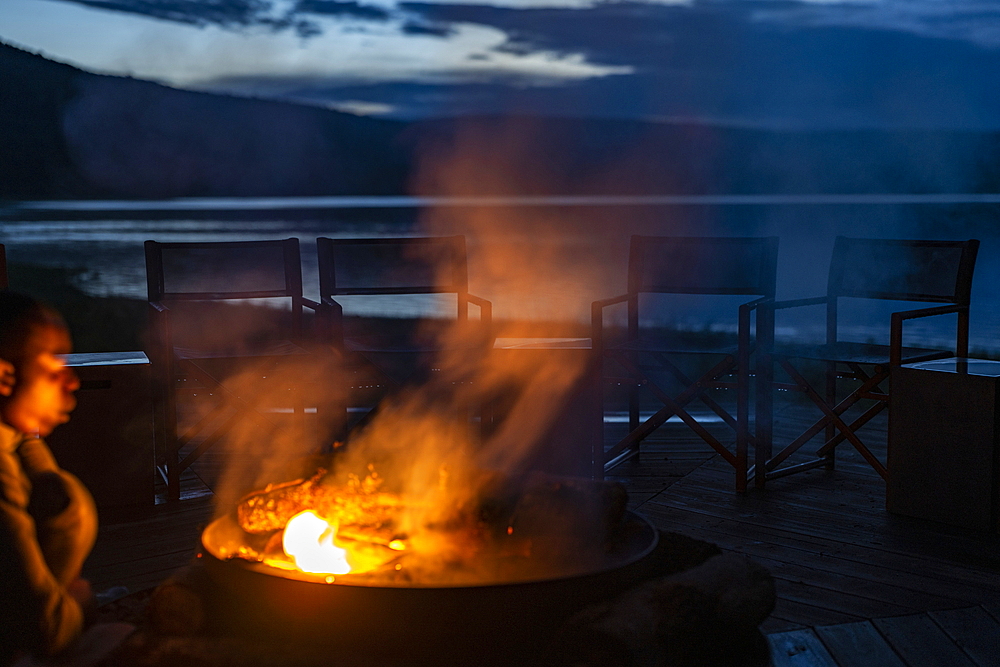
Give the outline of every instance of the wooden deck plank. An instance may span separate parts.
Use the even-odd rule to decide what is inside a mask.
[[[810,600],[816,604],[795,600],[779,594],[776,601],[776,606],[771,616],[795,624],[798,628],[845,623],[863,620],[859,615],[845,613],[830,609],[817,597]]]
[[[803,603],[821,604],[824,608],[861,619],[905,613],[912,610],[904,606],[830,588],[824,588],[819,592],[814,582],[783,578],[775,577],[777,593],[781,598]]]
[[[872,623],[868,621],[819,627],[813,629],[840,667],[907,667],[901,659],[876,629]]]
[[[768,640],[771,647],[771,654],[773,667],[838,667],[836,662],[816,635],[810,630],[794,630],[786,632],[768,635]]]
[[[985,611],[998,621],[1000,621],[1000,601],[996,600],[992,600],[988,602],[981,605]]]
[[[83,567],[83,576],[89,579],[94,589],[100,591],[116,586],[125,586],[134,592],[158,585],[175,570],[190,562],[197,550],[202,527],[212,518],[214,511],[212,496],[201,496],[190,500],[183,500],[156,506],[149,517],[137,521],[101,526],[95,546]]]
[[[760,631],[765,634],[771,634],[798,629],[803,629],[804,626],[798,622],[785,620],[785,619],[772,615],[765,619],[759,627]]]
[[[844,539],[837,540],[820,537],[815,531],[805,534],[779,522],[759,522],[752,513],[723,512],[708,503],[678,503],[673,500],[667,501],[657,496],[639,509],[657,525],[666,529],[682,532],[688,527],[696,530],[705,526],[720,532],[728,532],[749,541],[766,541],[783,546],[839,558],[855,564],[859,570],[873,565],[905,573],[909,572],[916,578],[932,577],[954,586],[954,595],[972,605],[991,601],[1000,586],[996,572],[954,564],[916,554],[889,551],[867,544],[857,544]]]
[[[669,506],[711,513],[717,516],[747,519],[759,525],[780,529],[807,537],[863,546],[885,552],[914,557],[945,564],[947,556],[963,569],[981,568],[984,572],[983,581],[987,586],[995,580],[994,573],[1000,569],[1000,556],[993,547],[999,545],[995,536],[972,537],[968,531],[947,530],[925,522],[896,522],[883,511],[883,518],[870,520],[856,514],[850,506],[836,510],[831,506],[822,489],[816,489],[815,507],[799,506],[785,507],[780,494],[762,493],[735,494],[726,492],[722,487],[726,477],[717,478],[702,467],[671,487],[669,493],[659,495],[650,501],[650,505],[664,504]]]
[[[895,606],[903,610],[901,613],[931,609],[943,609],[954,605],[954,599],[925,594],[921,591],[908,590],[873,578],[864,578],[812,567],[806,567],[798,563],[788,563],[758,555],[752,555],[753,560],[764,566],[779,580],[796,581],[830,591],[840,591]]]
[[[973,661],[979,667],[1000,667],[1000,623],[982,607],[969,607],[971,608],[932,611],[928,614]]]
[[[799,527],[794,522],[801,522],[802,532],[822,530],[824,537],[842,537],[857,539],[856,530],[870,530],[880,546],[908,550],[916,543],[922,549],[944,550],[968,561],[978,561],[989,568],[1000,566],[1000,558],[990,546],[1000,546],[1000,540],[966,530],[946,527],[930,522],[891,515],[884,508],[884,483],[873,488],[869,481],[837,471],[822,484],[799,489],[770,489],[760,493],[752,492],[734,500],[723,488],[730,475],[725,465],[712,461],[686,476],[682,485],[674,489],[672,495],[688,494],[697,499],[730,504],[738,502],[745,508],[751,508],[762,517],[773,517],[790,526]],[[949,535],[948,545],[937,544],[943,532]]]
[[[867,581],[893,587],[884,590],[898,592],[898,599],[905,600],[921,609],[950,608],[969,603],[963,598],[968,597],[977,600],[985,596],[979,586],[964,586],[960,583],[927,577],[918,572],[903,571],[870,564],[866,566],[856,560],[850,560],[826,553],[816,547],[803,548],[776,540],[772,543],[761,541],[762,535],[754,534],[752,527],[742,532],[726,526],[717,529],[693,529],[689,526],[686,533],[717,544],[722,548],[744,554],[761,562],[782,563],[786,566],[814,569],[815,573],[801,572],[801,579],[821,583],[833,576],[847,576],[857,579],[859,586],[865,586]]]
[[[927,614],[922,613],[900,617],[873,619],[873,623],[886,640],[910,667],[976,667],[968,657],[958,646]]]

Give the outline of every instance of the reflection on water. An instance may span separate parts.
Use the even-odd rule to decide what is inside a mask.
[[[1000,282],[993,278],[1000,269],[1000,235],[995,227],[995,202],[934,208],[932,201],[919,206],[890,201],[844,206],[751,201],[692,202],[695,207],[666,202],[656,212],[659,222],[643,208],[607,201],[600,224],[586,224],[585,202],[528,200],[510,206],[554,205],[560,208],[562,231],[545,239],[533,234],[531,224],[468,239],[470,290],[493,301],[497,317],[545,318],[560,299],[572,300],[582,322],[589,322],[589,309],[577,306],[624,291],[628,242],[631,233],[735,236],[780,235],[778,298],[797,298],[822,293],[834,235],[900,238],[978,238],[982,240],[973,292],[971,343],[973,350],[1000,352]],[[221,241],[300,238],[305,295],[317,297],[315,240],[318,236],[362,237],[422,234],[413,201],[394,198],[354,208],[337,206],[337,215],[288,212],[269,200],[253,221],[234,215],[231,200],[187,201],[185,207],[165,212],[154,203],[133,203],[147,213],[134,211],[132,203],[100,219],[78,220],[74,217],[102,217],[92,203],[64,202],[58,211],[40,202],[36,208],[0,209],[0,242],[7,246],[8,262],[79,269],[79,286],[89,293],[145,299],[144,240],[167,242]],[[584,264],[604,266],[604,278],[584,285],[572,275],[548,274],[530,294],[504,294],[504,287],[487,280],[477,264],[477,250],[491,243],[519,244],[527,249],[546,243],[560,246],[563,254]],[[415,301],[393,297],[346,302],[347,313],[415,316],[446,308],[435,296]],[[660,309],[657,323],[696,329],[730,329],[721,309],[705,315],[702,302],[691,307],[674,302]],[[888,342],[888,312],[913,305],[891,304],[852,323],[849,303],[841,325],[847,339]],[[950,346],[954,340],[954,316],[909,321],[905,328],[907,344]],[[822,340],[824,333],[821,310],[809,309],[796,319],[779,319],[777,335],[785,339]],[[928,219],[929,213],[960,225],[915,227],[912,222]],[[135,219],[111,219],[133,214]]]

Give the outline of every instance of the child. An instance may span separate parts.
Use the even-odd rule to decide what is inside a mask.
[[[87,582],[79,578],[81,567],[95,541],[98,516],[92,498],[80,481],[58,466],[43,440],[56,426],[67,421],[76,403],[74,396],[80,382],[61,356],[71,352],[71,339],[65,323],[56,312],[27,296],[5,291],[0,293],[0,665],[6,665],[28,652],[47,657],[68,649],[79,636],[84,625],[84,611],[93,599]]]

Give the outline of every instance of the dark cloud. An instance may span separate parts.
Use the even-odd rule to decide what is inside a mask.
[[[1000,48],[990,47],[990,35],[1000,35],[1000,3],[969,0],[883,0],[879,2],[806,3],[793,0],[697,0],[688,6],[640,2],[609,2],[581,8],[515,8],[476,4],[401,3],[395,10],[354,0],[304,0],[279,4],[266,0],[68,0],[83,4],[189,22],[238,26],[263,24],[309,36],[320,30],[312,21],[318,16],[340,16],[377,21],[401,19],[400,35],[434,35],[447,40],[459,23],[495,27],[507,36],[496,51],[527,56],[543,51],[560,54],[581,54],[592,64],[631,67],[633,73],[562,82],[502,75],[464,83],[364,83],[361,71],[356,81],[244,79],[214,82],[225,91],[278,96],[321,103],[360,100],[394,106],[399,116],[415,117],[444,114],[521,113],[708,120],[770,127],[914,127],[964,129],[1000,129]]]
[[[161,19],[199,25],[216,24],[226,26],[245,26],[253,24],[268,24],[279,28],[290,26],[282,19],[265,16],[272,6],[271,0],[66,0],[74,3],[101,9],[145,15]]]
[[[360,3],[353,0],[300,0],[287,6],[274,0],[66,0],[66,1],[101,9],[137,14],[194,25],[218,25],[231,28],[262,26],[277,30],[293,29],[302,37],[311,37],[322,33],[322,29],[310,17],[315,15],[330,16],[344,16],[376,21],[385,21],[390,13],[380,7]]]
[[[439,23],[435,24],[422,23],[413,21],[407,21],[402,28],[404,34],[413,35],[427,35],[441,37],[447,37],[453,34],[454,30],[446,24]]]
[[[371,5],[367,5],[352,1],[328,0],[299,0],[294,11],[331,16],[348,16],[356,18],[380,21],[387,20],[391,14],[383,8]]]

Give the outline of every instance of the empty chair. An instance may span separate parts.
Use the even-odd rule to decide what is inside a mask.
[[[276,387],[280,365],[295,357],[308,358],[310,354],[302,347],[304,307],[316,308],[318,304],[303,298],[298,239],[234,242],[174,243],[144,242],[153,345],[150,354],[158,397],[157,464],[167,483],[169,498],[179,498],[181,473],[237,425],[247,421],[271,426],[281,411],[273,403],[279,401],[301,418],[304,413],[300,386]],[[178,433],[178,393],[199,395],[198,404],[184,432]],[[238,374],[241,379],[238,387],[227,381]],[[247,386],[249,380],[257,380],[261,387]],[[261,401],[265,393],[268,397],[266,407]],[[261,438],[269,431],[261,428]]]
[[[773,360],[792,380],[777,387],[805,393],[823,415],[800,435],[772,456],[771,418],[764,414],[758,417],[765,420],[752,474],[758,488],[770,479],[823,466],[831,470],[834,466],[836,446],[847,440],[884,480],[888,474],[884,465],[860,439],[855,432],[888,406],[888,392],[879,386],[889,377],[892,366],[968,354],[969,306],[973,272],[979,244],[978,240],[956,241],[873,239],[836,237],[825,296],[777,302],[767,308],[776,310],[825,305],[826,343],[815,345],[781,345],[773,353]],[[888,323],[889,345],[842,340],[838,318],[838,301],[844,297],[873,300],[937,303],[944,305],[893,312]],[[903,325],[906,320],[957,313],[957,327],[953,351],[903,345]],[[825,433],[823,445],[806,461],[780,467],[789,457],[821,432]],[[825,389],[815,390],[799,367],[803,361],[825,365]],[[862,400],[871,406],[848,424],[844,414]],[[855,387],[838,402],[838,378],[855,380]]]
[[[347,370],[353,374],[350,391],[352,407],[365,413],[357,423],[362,423],[381,399],[407,384],[414,383],[431,370],[425,365],[440,348],[440,340],[426,331],[413,331],[400,324],[401,331],[376,330],[364,325],[345,328],[344,307],[345,298],[414,297],[420,295],[454,295],[454,303],[437,309],[436,316],[448,315],[462,325],[469,321],[469,303],[479,308],[480,336],[473,339],[485,344],[490,330],[492,306],[489,301],[469,293],[466,249],[464,236],[441,237],[352,238],[336,239],[321,237],[317,239],[320,296],[330,339],[343,355]]]
[[[736,470],[736,490],[746,489],[748,447],[754,438],[750,432],[750,386],[754,358],[769,346],[773,333],[766,319],[757,316],[754,328],[752,314],[763,304],[774,299],[778,238],[663,237],[631,236],[627,293],[592,303],[592,332],[594,352],[605,359],[606,382],[628,387],[629,413],[629,433],[605,453],[606,470],[638,454],[640,443],[675,414]],[[719,343],[702,336],[681,336],[662,331],[657,335],[641,329],[644,297],[654,294],[701,295],[704,299],[737,296],[756,297],[736,307],[736,338]],[[735,452],[731,450],[689,413],[687,406],[698,399],[735,432]],[[604,309],[619,303],[627,303],[627,335],[624,342],[613,344],[605,341]],[[709,389],[736,389],[735,415],[720,405]],[[662,407],[645,420],[640,420],[640,406],[644,397],[653,397]],[[694,378],[677,363],[682,359],[706,360]],[[667,389],[668,382],[678,389]]]

